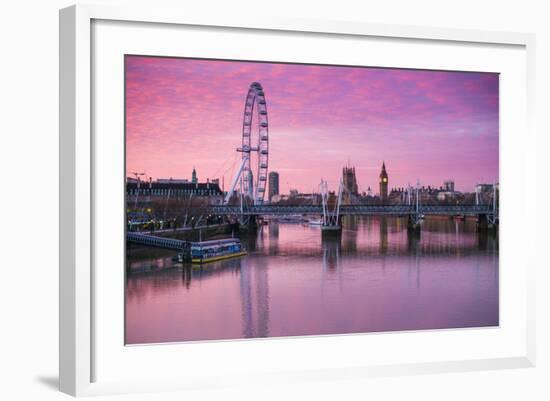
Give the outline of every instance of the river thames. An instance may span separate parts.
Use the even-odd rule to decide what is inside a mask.
[[[456,221],[452,219],[425,219],[420,237],[408,236],[405,220],[397,218],[369,217],[344,218],[342,237],[322,238],[320,228],[302,223],[272,222],[259,228],[258,234],[240,238],[249,255],[243,257],[211,263],[201,267],[178,263],[172,260],[173,252],[143,248],[133,249],[127,254],[126,301],[126,344],[134,344],[268,337],[499,326],[499,280],[498,233],[477,233],[475,221]]]

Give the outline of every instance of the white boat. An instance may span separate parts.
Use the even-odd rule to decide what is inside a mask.
[[[323,224],[323,220],[321,219],[312,219],[308,221],[309,225],[321,226]]]
[[[287,216],[283,216],[278,218],[279,223],[280,222],[293,223],[299,223],[303,221],[303,217],[300,215],[291,215]]]

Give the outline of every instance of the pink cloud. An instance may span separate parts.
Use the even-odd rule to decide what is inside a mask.
[[[454,178],[458,189],[469,190],[479,181],[498,180],[498,74],[280,64],[126,56],[126,97],[127,171],[144,171],[152,177],[188,177],[195,166],[202,180],[224,174],[228,183],[231,177],[231,163],[237,157],[235,149],[240,144],[244,101],[250,82],[260,81],[265,89],[270,123],[270,170],[281,170],[281,187],[286,192],[290,186],[305,192],[314,188],[322,177],[336,183],[343,167],[348,161],[357,166],[360,189],[377,186],[377,171],[382,161],[386,161],[392,186],[403,186],[418,179],[427,185],[440,185],[446,178]]]

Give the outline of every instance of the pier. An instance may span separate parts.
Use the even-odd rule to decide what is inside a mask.
[[[187,241],[176,239],[170,238],[151,235],[142,233],[132,232],[127,232],[127,242],[130,243],[147,246],[173,250],[180,252],[182,252],[190,247],[191,243]]]

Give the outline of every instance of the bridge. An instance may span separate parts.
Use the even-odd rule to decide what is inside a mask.
[[[319,215],[323,218],[321,228],[325,230],[341,230],[341,216],[388,216],[407,217],[408,228],[413,231],[419,233],[421,223],[425,216],[476,216],[478,220],[478,228],[482,230],[495,227],[498,222],[498,208],[495,201],[491,204],[451,205],[424,205],[417,201],[409,204],[387,205],[363,205],[359,204],[347,205],[341,205],[341,190],[336,203],[332,211],[328,206],[328,202],[324,198],[322,205],[267,205],[263,204],[245,205],[217,205],[209,207],[208,212],[213,214],[233,216],[237,216],[242,223],[247,219],[249,224],[254,223],[257,216]]]
[[[339,206],[339,215],[350,215],[373,216],[377,215],[394,216],[404,216],[421,214],[424,215],[445,215],[449,216],[460,215],[467,215],[474,216],[492,214],[492,205],[478,204],[480,205],[423,205],[417,209],[414,205],[343,205]],[[323,205],[254,205],[242,207],[238,205],[217,205],[209,207],[208,212],[212,214],[256,216],[311,215],[323,215]]]

